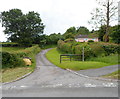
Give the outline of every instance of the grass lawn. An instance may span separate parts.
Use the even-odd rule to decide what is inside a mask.
[[[64,69],[68,69],[66,68],[74,70],[80,70],[91,69],[100,68],[105,66],[109,66],[113,64],[110,63],[101,62],[95,61],[84,61],[86,62],[78,61],[70,61],[72,62],[68,61],[63,61],[60,65],[60,60],[59,62],[60,58],[60,54],[62,54],[56,50],[58,49],[54,48],[52,49],[46,53],[46,55],[47,59],[57,66],[63,68]]]
[[[103,77],[113,79],[119,79],[120,81],[120,68],[119,70],[109,74],[103,76]]]

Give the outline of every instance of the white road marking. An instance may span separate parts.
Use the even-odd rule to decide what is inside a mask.
[[[21,85],[23,86],[19,86],[23,88],[28,87],[23,85]]]
[[[85,87],[96,87],[98,85],[87,83],[83,85],[85,85]]]
[[[108,87],[117,87],[117,85],[113,83],[103,83],[103,86]]]

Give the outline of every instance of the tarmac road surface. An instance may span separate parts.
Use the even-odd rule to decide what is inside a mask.
[[[2,87],[0,87],[2,90],[2,97],[118,97],[118,82],[116,81],[111,81],[97,80],[80,76],[77,75],[68,71],[55,66],[46,59],[45,54],[49,49],[45,50],[42,50],[36,57],[37,64],[36,69],[33,73],[26,77],[18,81],[6,84],[3,84]]]

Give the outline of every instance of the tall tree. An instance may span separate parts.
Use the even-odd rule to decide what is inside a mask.
[[[113,31],[110,35],[111,38],[114,43],[120,44],[120,25],[117,25],[112,27],[112,31]]]
[[[41,23],[42,21],[39,14],[32,11],[27,14],[23,14],[21,10],[17,9],[10,9],[12,10],[2,12],[1,15],[2,22],[2,26],[5,27],[4,33],[9,35],[9,38],[8,39],[12,41],[17,42],[22,45],[25,46],[31,46],[35,39],[37,37],[43,33],[44,27],[43,23]]]
[[[110,29],[109,31],[110,27],[110,23],[114,18],[115,20],[117,10],[117,6],[116,4],[115,6],[116,2],[114,2],[118,0],[97,0],[97,1],[100,6],[100,7],[95,9],[95,11],[91,13],[92,15],[91,21],[88,23],[92,23],[97,26],[98,24],[99,26],[102,25],[100,26],[105,25],[106,27],[106,32],[103,38],[104,41],[107,42],[109,41],[109,35]]]
[[[66,30],[66,31],[63,35],[65,39],[71,38],[75,38],[74,37],[77,33],[76,28],[74,27],[70,27],[70,28]]]
[[[77,30],[77,34],[81,34],[85,35],[90,33],[88,29],[86,27],[82,26],[80,26]]]

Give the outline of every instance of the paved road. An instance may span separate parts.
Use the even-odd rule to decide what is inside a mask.
[[[85,75],[91,77],[99,77],[103,75],[109,74],[113,72],[118,70],[118,65],[111,65],[113,66],[108,66],[96,69],[92,69],[84,70],[77,71],[77,73]]]
[[[37,66],[35,72],[25,78],[15,82],[3,85],[2,88],[2,93],[3,97],[30,97],[34,96],[35,97],[68,97],[118,97],[118,82],[114,81],[109,81],[97,80],[76,75],[75,74],[68,71],[55,66],[46,59],[45,54],[49,49],[45,50],[44,50],[38,54],[36,58],[37,62]]]

